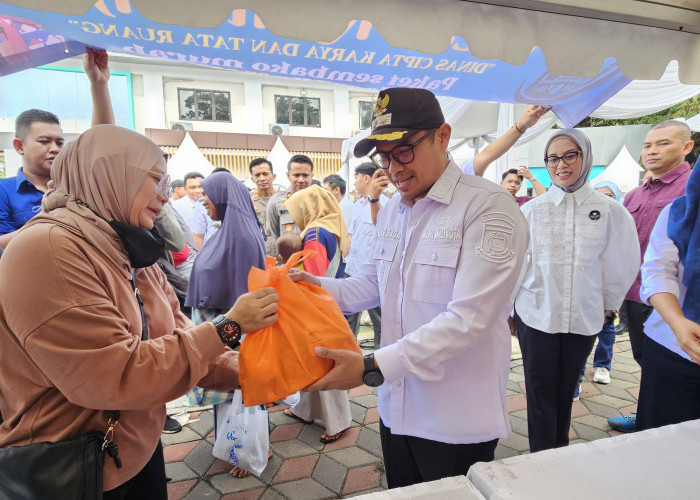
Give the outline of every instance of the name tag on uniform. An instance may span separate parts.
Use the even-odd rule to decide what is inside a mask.
[[[421,237],[422,240],[461,240],[462,236],[461,231],[457,228],[446,228],[444,229],[429,229],[424,231]]]
[[[377,237],[382,238],[392,239],[399,240],[401,235],[401,231],[388,228],[380,228],[377,232]]]

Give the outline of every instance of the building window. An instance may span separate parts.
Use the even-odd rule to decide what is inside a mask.
[[[179,113],[180,119],[187,120],[210,121],[223,121],[230,122],[230,93],[221,91],[192,89],[178,89],[179,105]]]
[[[362,130],[371,127],[373,111],[375,103],[368,101],[359,101],[359,128]]]
[[[299,97],[275,95],[276,122],[282,124],[288,124],[294,126],[301,126],[320,127],[320,98]]]

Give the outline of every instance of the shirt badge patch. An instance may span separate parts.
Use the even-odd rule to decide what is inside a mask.
[[[600,219],[601,218],[601,214],[600,211],[596,210],[592,210],[589,214],[589,218],[594,221],[596,221]]]
[[[450,216],[438,216],[437,223],[438,226],[444,226],[449,222],[450,218]]]
[[[512,250],[512,239],[515,227],[515,220],[507,214],[497,212],[482,216],[483,228],[482,239],[480,245],[476,247],[477,254],[483,259],[491,262],[500,263],[506,262],[516,255]]]

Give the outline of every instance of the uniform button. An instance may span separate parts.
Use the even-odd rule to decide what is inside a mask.
[[[430,257],[432,261],[436,261],[437,260],[437,256],[436,253],[432,253]]]
[[[402,384],[400,380],[396,382],[395,385],[398,388],[400,388]]]
[[[416,221],[415,220],[410,222],[410,226],[413,227],[416,225]]]

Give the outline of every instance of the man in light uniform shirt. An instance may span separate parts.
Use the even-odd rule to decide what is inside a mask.
[[[184,181],[186,189],[186,196],[172,202],[172,206],[180,215],[193,233],[196,248],[197,252],[201,250],[205,240],[213,233],[213,222],[209,217],[206,210],[201,202],[204,195],[200,182],[203,178],[203,174],[196,172],[190,172],[184,176]]]
[[[645,342],[636,426],[637,430],[644,430],[687,421],[700,418],[700,310],[700,220],[700,172],[696,165],[687,184],[686,195],[677,199],[662,210],[652,230],[641,270],[642,278],[640,298],[655,308],[644,324]]]
[[[266,227],[269,233],[268,241],[271,254],[267,254],[276,257],[277,255],[276,242],[280,235],[289,232],[300,234],[301,232],[286,208],[285,204],[288,198],[292,196],[295,192],[305,189],[311,185],[313,178],[313,162],[308,156],[300,154],[296,154],[289,160],[287,168],[287,174],[290,186],[286,191],[278,193],[272,197],[267,207],[267,216]]]
[[[382,347],[365,358],[356,352],[317,347],[317,355],[336,361],[332,371],[308,389],[347,389],[365,383],[379,387],[380,432],[389,488],[464,474],[474,462],[493,460],[497,439],[506,437],[510,430],[506,402],[506,388],[510,364],[510,335],[507,323],[528,240],[527,225],[516,203],[500,186],[478,177],[466,175],[445,155],[451,132],[434,95],[424,89],[396,88],[380,92],[375,109],[372,134],[357,145],[354,152],[360,158],[376,147],[371,160],[382,168],[399,193],[386,203],[378,216],[371,260],[363,266],[360,275],[341,280],[318,279],[300,271],[292,273],[293,279],[318,283],[331,292],[345,312],[350,313],[382,305]]]
[[[249,170],[251,174],[251,179],[256,185],[256,189],[251,192],[251,197],[258,220],[265,235],[266,254],[271,256],[276,254],[276,249],[275,242],[272,240],[270,231],[266,224],[267,208],[270,200],[276,192],[273,183],[276,177],[271,162],[264,158],[257,158],[252,160],[249,166]]]
[[[373,178],[379,168],[371,162],[365,162],[355,168],[355,189],[361,196],[354,204],[352,221],[348,228],[350,247],[346,260],[345,277],[359,275],[364,264],[370,260],[372,247],[376,233],[375,225],[372,215],[372,208],[378,205],[380,207],[386,204],[389,200],[382,192],[382,188],[377,188],[378,194],[372,192],[372,188],[377,184]],[[377,306],[368,310],[374,333],[374,339],[373,348],[379,349],[381,337],[381,308]],[[348,322],[356,337],[359,331],[361,312],[347,316]]]
[[[323,178],[323,186],[327,191],[331,192],[338,202],[346,226],[349,230],[353,217],[353,210],[354,204],[350,199],[349,194],[347,191],[347,184],[343,178],[337,174],[332,174]]]

